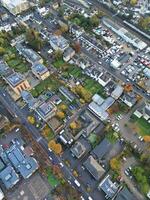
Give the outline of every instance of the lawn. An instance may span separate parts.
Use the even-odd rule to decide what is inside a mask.
[[[75,66],[71,65],[73,66],[69,66],[68,73],[72,75],[72,76],[76,78],[80,78],[82,75],[82,71],[79,67]]]
[[[66,63],[62,60],[64,59],[60,59],[58,60],[57,60],[53,62],[54,67],[57,67],[55,68],[60,69],[61,67],[62,66]]]
[[[96,137],[98,136],[93,133],[92,132],[88,138],[89,141],[93,148],[100,142],[100,138]]]
[[[131,122],[133,122],[136,128],[138,133],[143,136],[148,135],[150,135],[150,124],[143,118],[137,118],[136,116],[132,116],[131,118]]]
[[[84,84],[85,88],[93,95],[96,93],[103,97],[104,98],[106,98],[106,95],[104,90],[102,86],[94,80],[90,78],[86,78]]]
[[[47,176],[49,184],[53,187],[55,187],[59,184],[59,180],[54,176],[50,168],[48,168],[47,171]]]
[[[50,90],[55,91],[59,88],[61,84],[59,80],[51,75],[51,76],[46,79],[42,81],[36,86],[35,87],[35,88],[31,90],[32,95],[35,97],[39,96],[41,94],[45,91],[49,89]]]

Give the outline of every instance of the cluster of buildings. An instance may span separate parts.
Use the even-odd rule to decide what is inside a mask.
[[[4,147],[5,146],[0,146],[0,179],[2,184],[2,188],[3,186],[7,189],[10,189],[20,181],[21,177],[24,179],[26,179],[30,177],[38,168],[38,164],[35,158],[30,155],[27,154],[24,147],[22,145],[17,139],[15,140],[14,138],[8,146]]]

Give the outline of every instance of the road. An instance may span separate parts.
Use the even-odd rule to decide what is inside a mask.
[[[124,163],[122,166],[121,171],[121,175],[123,178],[125,182],[130,189],[133,194],[135,195],[136,199],[141,200],[145,200],[144,196],[136,189],[136,187],[131,179],[125,175],[124,171],[130,166],[132,166],[136,164],[136,162],[135,158],[131,157],[132,158],[128,158]]]
[[[87,200],[89,196],[85,189],[81,184],[79,188],[75,183],[75,179],[72,173],[68,167],[64,164],[61,167],[60,164],[60,163],[64,163],[63,162],[60,157],[55,154],[51,151],[49,150],[47,142],[42,136],[41,138],[40,132],[32,125],[28,122],[26,116],[10,96],[4,89],[0,89],[0,101],[6,109],[10,112],[13,117],[17,117],[17,118],[23,126],[27,129],[29,133],[31,133],[34,139],[35,140],[40,144],[50,158],[53,162],[53,163],[58,164],[62,169],[65,179],[70,181],[72,186],[76,188],[79,192],[81,192],[83,197]]]

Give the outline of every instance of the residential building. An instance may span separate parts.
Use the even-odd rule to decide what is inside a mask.
[[[60,36],[59,36],[54,35],[50,37],[50,42],[49,40],[50,44],[54,50],[59,50],[63,52],[65,52],[63,51],[69,47],[69,43],[68,42],[64,37]]]
[[[125,187],[120,191],[119,190],[119,194],[118,192],[116,199],[115,197],[115,200],[136,200],[136,199],[132,193]]]
[[[70,32],[78,38],[80,36],[84,33],[84,29],[81,27],[74,24],[70,26]]]
[[[43,80],[44,80],[50,76],[50,73],[47,67],[44,65],[40,63],[35,63],[34,65],[33,63],[31,70],[32,68],[32,72],[38,79]]]
[[[59,137],[62,142],[66,145],[71,145],[73,142],[74,141],[72,135],[67,132],[68,131],[61,130],[59,134]]]
[[[70,91],[68,90],[70,89],[63,87],[65,86],[61,86],[59,89],[59,92],[62,94],[71,102],[74,100],[75,100],[75,95]]]
[[[29,82],[20,74],[16,72],[13,72],[13,73],[6,77],[4,77],[5,80],[16,94],[19,95],[20,95],[23,90],[29,90],[31,88]]]
[[[16,15],[22,12],[27,10],[30,6],[29,1],[27,0],[12,0],[14,1],[10,0],[1,0],[2,5],[10,11],[8,12],[10,12],[14,15]]]
[[[90,144],[87,142],[88,141],[83,138],[82,138],[77,141],[75,143],[71,148],[71,151],[74,156],[79,159],[80,158],[88,152],[90,151]]]
[[[118,85],[117,85],[111,94],[112,97],[116,100],[122,95],[123,91],[124,90],[122,86]]]
[[[36,109],[36,111],[43,120],[46,121],[53,117],[56,113],[57,109],[55,105],[50,101],[46,101],[45,103],[45,101],[41,103]]]
[[[33,65],[33,64],[37,63],[41,63],[42,65],[43,61],[43,60],[41,56],[37,53],[31,49],[27,48],[21,44],[17,44],[16,47],[17,51],[18,49],[19,54],[23,56],[23,58],[24,56],[26,60]]]
[[[112,182],[110,175],[107,175],[100,183],[98,187],[98,189],[103,191],[105,194],[106,199],[110,199],[108,198],[112,199],[114,197],[118,190],[118,186],[119,187],[117,183],[116,182]]]
[[[100,180],[100,178],[104,175],[105,171],[97,161],[91,156],[89,156],[89,158],[85,161],[83,165],[85,166],[85,167],[89,172],[96,180]]]
[[[27,104],[30,109],[34,109],[36,106],[36,102],[37,102],[35,98],[33,97],[31,93],[25,90],[24,89],[21,93],[21,96],[26,104]]]
[[[68,48],[64,50],[63,57],[64,61],[67,62],[72,58],[73,58],[74,54],[75,56],[75,51],[70,47],[68,47]]]
[[[133,92],[124,93],[124,94],[121,98],[123,102],[131,108],[134,104],[135,106],[135,104],[137,101],[136,94],[132,91]]]
[[[95,157],[99,160],[104,159],[105,155],[112,149],[112,144],[105,138],[93,149],[92,154],[94,157]]]

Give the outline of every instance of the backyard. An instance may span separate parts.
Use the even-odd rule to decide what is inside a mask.
[[[134,126],[131,128],[135,129],[138,134],[142,136],[149,135],[150,137],[150,123],[149,123],[143,118],[138,118],[135,116],[131,116],[131,124],[132,122],[131,126]]]
[[[46,172],[49,184],[54,188],[56,187],[59,183],[58,179],[54,176],[50,168],[47,168]]]

